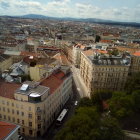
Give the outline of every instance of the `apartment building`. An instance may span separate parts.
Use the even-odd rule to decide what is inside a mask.
[[[20,126],[6,122],[0,121],[0,140],[18,140],[19,139],[18,134],[18,130],[20,127]]]
[[[38,81],[42,79],[43,78],[48,77],[51,73],[52,75],[52,72],[60,67],[60,65],[58,61],[56,59],[52,58],[39,58],[41,59],[36,59],[36,61],[35,65],[31,66],[30,65],[29,72],[30,76],[33,81]],[[34,59],[29,59],[32,60]]]
[[[12,122],[21,126],[20,131],[20,133],[27,136],[34,137],[42,135],[46,132],[48,128],[54,120],[58,115],[64,105],[71,96],[72,94],[72,77],[70,73],[66,70],[67,71],[62,71],[58,69],[58,70],[47,78],[39,82],[27,81],[22,84],[22,85],[11,83],[0,82],[0,120],[2,120]]]
[[[73,56],[72,54],[73,60],[73,64],[77,67],[78,67],[79,69],[80,65],[81,57],[80,59],[81,55],[80,56],[82,50],[83,51],[84,50],[86,46],[79,44],[77,44],[73,46]]]
[[[117,90],[123,90],[127,79],[130,64],[130,60],[129,58],[123,59],[120,55],[119,57],[111,56],[107,55],[109,54],[101,54],[97,52],[93,52],[92,50],[87,50],[89,51],[82,52],[81,55],[80,74],[83,79],[84,82],[88,89],[88,95],[86,96],[90,96],[91,92],[96,92],[104,90],[108,90],[112,91]]]
[[[8,56],[10,55],[0,54],[0,73],[4,72],[4,70],[8,69],[12,64],[13,62],[12,57]]]
[[[135,73],[140,72],[140,51],[138,51],[134,53],[133,54],[131,58],[131,64],[130,71],[132,74]]]

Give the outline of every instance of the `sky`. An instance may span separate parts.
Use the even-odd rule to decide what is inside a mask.
[[[138,22],[140,23],[140,0],[0,0],[0,15],[11,15],[9,16],[16,15],[36,14],[37,14],[54,17],[64,17],[83,18],[93,18],[106,19],[111,20],[129,22],[127,21]]]

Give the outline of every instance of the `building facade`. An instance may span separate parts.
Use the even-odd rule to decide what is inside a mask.
[[[130,70],[131,74],[133,74],[139,72],[140,72],[140,51],[133,53],[132,57],[131,58],[131,65]]]
[[[1,82],[0,85],[0,120],[2,120],[12,122],[21,126],[20,131],[20,133],[27,136],[34,137],[42,135],[46,132],[48,128],[51,124],[56,118],[63,107],[64,105],[71,96],[72,92],[72,77],[70,73],[65,73],[59,70],[55,73],[54,73],[47,78],[43,80],[40,82],[36,82],[26,81],[23,85],[19,85],[11,83],[7,83]]]
[[[101,56],[100,54],[94,53],[90,53],[82,52],[81,55],[80,74],[83,79],[84,82],[88,89],[88,93],[90,93],[86,96],[90,96],[91,92],[96,92],[104,90],[108,90],[112,91],[117,90],[123,90],[127,79],[129,70],[130,62],[128,59],[124,60],[121,58],[116,58],[105,56]]]

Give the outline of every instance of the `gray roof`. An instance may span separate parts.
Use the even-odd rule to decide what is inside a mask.
[[[32,93],[36,93],[41,96],[46,93],[49,89],[48,87],[42,86],[38,84],[40,83],[31,81],[27,81],[22,84],[29,85],[27,86],[29,87],[24,90],[23,91],[21,87],[23,86],[19,87],[21,88],[17,89],[16,93],[26,95],[28,96],[29,95]]]
[[[5,60],[10,58],[10,56],[9,55],[1,54],[0,55],[0,62],[6,61]]]
[[[21,53],[20,51],[10,51],[6,50],[4,53],[4,54],[11,55],[19,56]]]

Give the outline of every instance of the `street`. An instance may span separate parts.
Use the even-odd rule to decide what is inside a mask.
[[[75,68],[72,64],[71,68],[71,72],[72,70],[74,82],[77,88],[77,90],[81,98],[86,97],[88,95],[86,86],[85,85],[82,78],[80,77],[80,73],[79,69]]]

